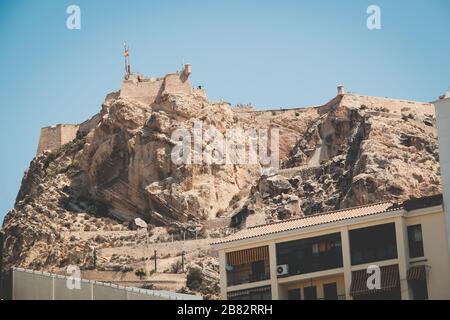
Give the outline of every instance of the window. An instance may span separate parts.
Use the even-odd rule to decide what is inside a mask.
[[[407,230],[408,232],[409,254],[410,258],[423,257],[424,255],[423,242],[421,225],[415,225],[411,226],[408,226]]]
[[[395,227],[395,223],[391,223],[353,230],[349,231],[351,260],[352,265],[356,265],[398,258],[397,257],[397,249]]]
[[[311,286],[309,287],[305,287],[304,290],[304,300],[317,300],[317,293],[316,286]]]
[[[287,276],[307,273],[343,267],[342,253],[340,233],[335,233],[333,234],[311,238],[304,239],[277,244],[277,265],[287,265],[289,274]]]
[[[253,279],[257,281],[261,280],[265,280],[266,276],[265,266],[265,262],[263,261],[257,261],[252,263],[252,273]]]
[[[254,282],[266,280],[270,278],[270,274],[268,246],[254,248],[226,253],[227,286],[231,286]]]
[[[428,293],[426,279],[421,279],[419,280],[411,281],[410,286],[411,284],[413,296],[414,301],[415,300],[428,300]]]
[[[301,289],[299,288],[294,289],[288,290],[288,300],[301,300]]]
[[[329,284],[324,284],[323,288],[324,290],[324,300],[338,300],[337,287],[336,283],[327,283]]]

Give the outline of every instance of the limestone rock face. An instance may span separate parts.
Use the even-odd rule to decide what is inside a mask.
[[[441,193],[437,138],[435,127],[434,109],[432,105],[412,102],[354,95],[352,94],[330,102],[327,108],[320,108],[322,115],[313,122],[304,135],[297,143],[284,163],[284,169],[278,171],[278,176],[262,177],[259,181],[259,193],[263,201],[257,207],[266,214],[267,221],[276,221],[293,215],[286,210],[284,198],[288,195],[294,195],[298,197],[301,209],[298,215],[307,215],[387,200],[401,202],[410,198]],[[271,187],[273,179],[278,180],[281,174],[291,185],[291,190]],[[253,197],[253,203],[259,197]]]
[[[96,127],[55,151],[43,153],[34,159],[24,176],[14,208],[6,216],[3,227],[6,236],[5,257],[7,267],[18,266],[41,270],[63,270],[68,264],[76,264],[84,268],[92,268],[92,247],[98,248],[97,268],[143,268],[152,269],[151,259],[143,254],[150,242],[156,246],[174,241],[162,250],[176,249],[172,256],[163,257],[167,263],[175,263],[183,250],[177,247],[177,241],[187,237],[193,241],[189,254],[193,260],[198,259],[198,250],[204,255],[209,255],[206,239],[225,235],[234,230],[229,228],[230,221],[242,227],[386,200],[402,201],[412,197],[431,195],[441,192],[434,112],[433,105],[348,94],[336,97],[321,107],[288,110],[258,111],[241,107],[231,107],[228,103],[207,101],[205,95],[192,94],[163,94],[156,104],[147,105],[110,94],[105,101]],[[204,137],[211,127],[224,135],[232,128],[255,129],[278,128],[281,170],[264,170],[260,164],[234,163],[209,164],[204,162],[177,163],[171,159],[179,138],[194,139],[193,130],[200,121]],[[173,133],[182,128],[184,133],[174,138]],[[205,138],[200,145],[206,150],[209,145]]]
[[[284,193],[289,193],[291,190],[291,185],[288,180],[288,179],[280,175],[276,175],[269,177],[260,179],[259,187],[259,191],[264,198],[278,195]]]

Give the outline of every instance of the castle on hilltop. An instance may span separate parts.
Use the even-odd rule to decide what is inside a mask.
[[[119,92],[106,95],[106,100],[116,97],[130,100],[147,105],[151,105],[158,102],[163,95],[170,94],[179,94],[188,95],[193,94],[202,96],[206,98],[206,94],[203,88],[199,87],[195,89],[191,87],[189,77],[192,71],[192,66],[189,64],[185,64],[183,70],[167,74],[163,77],[159,78],[147,78],[137,73],[131,73],[129,65],[127,66],[127,70]],[[80,124],[58,124],[42,128],[36,156],[46,151],[53,151],[76,138],[78,133],[84,134],[95,128],[101,118],[100,114],[96,114],[94,117]]]
[[[138,73],[132,73],[127,59],[126,61],[126,70],[120,91],[107,94],[101,113],[96,114],[90,119],[80,124],[60,124],[43,128],[42,127],[37,152],[37,156],[46,151],[52,151],[75,139],[79,135],[87,134],[96,127],[107,110],[110,103],[113,99],[121,98],[148,106],[159,103],[162,97],[166,96],[167,94],[202,97],[206,99],[206,93],[202,87],[192,88],[189,79],[193,67],[189,64],[185,64],[181,71],[167,74],[163,77],[157,78],[147,78]],[[344,86],[340,84],[337,88],[337,95],[332,99],[323,105],[315,106],[323,111],[337,106],[341,103],[358,107],[369,107],[372,111],[365,111],[371,113],[384,114],[384,116],[401,118],[402,111],[405,106],[417,110],[421,109],[429,114],[434,114],[434,106],[429,103],[423,103],[403,100],[369,96],[346,92]],[[296,108],[264,110],[256,110],[252,107],[233,108],[235,112],[244,113],[269,113],[274,116],[286,112],[299,112],[305,108]],[[383,112],[390,109],[393,113]]]

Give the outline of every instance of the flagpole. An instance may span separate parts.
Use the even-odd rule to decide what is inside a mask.
[[[125,40],[124,43],[124,60],[125,66],[124,64],[125,72],[125,76],[126,76],[128,72],[127,71],[128,67],[127,69],[127,54],[126,56],[127,46]]]
[[[127,74],[130,75],[131,73],[130,57],[129,46],[127,43]]]

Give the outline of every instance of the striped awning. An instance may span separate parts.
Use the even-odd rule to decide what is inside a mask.
[[[380,289],[369,289],[367,285],[367,280],[371,275],[371,273],[367,273],[366,269],[355,271],[352,272],[352,278],[350,290],[350,295],[354,296],[361,295],[375,294],[381,292],[388,291],[395,288],[399,287],[400,283],[399,272],[398,265],[392,265],[380,267],[381,283]]]
[[[414,266],[410,268],[409,269],[407,273],[407,280],[409,281],[426,280],[427,266],[423,265],[419,266]]]
[[[271,291],[271,286],[263,286],[265,287],[260,287],[249,289],[242,290],[229,292],[227,293],[227,297],[229,298],[233,298],[239,296],[250,295],[248,294],[267,292]]]
[[[227,264],[233,266],[246,264],[251,263],[258,261],[263,261],[269,259],[269,253],[268,246],[264,246],[262,247],[254,248],[243,250],[227,253]]]

